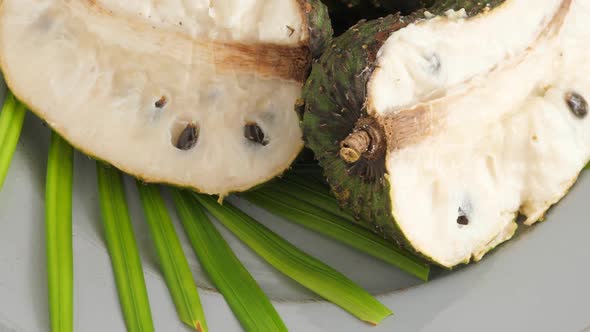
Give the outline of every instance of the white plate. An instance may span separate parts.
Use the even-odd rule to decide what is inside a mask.
[[[355,319],[337,307],[319,300],[315,296],[270,268],[232,236],[222,229],[224,235],[249,270],[273,300],[279,312],[291,331],[434,331],[542,331],[579,332],[590,328],[590,217],[590,177],[583,175],[568,197],[548,214],[547,222],[534,227],[485,258],[481,263],[438,276],[426,284],[370,257],[275,217],[244,202],[231,199],[253,216],[301,248],[339,270],[375,294],[396,313],[377,327],[371,327]],[[46,289],[44,219],[44,183],[49,131],[35,115],[28,114],[22,136],[4,187],[0,195],[0,332],[27,332],[48,331],[49,322]],[[124,322],[120,312],[113,276],[103,238],[99,211],[94,162],[78,153],[75,160],[74,210],[75,290],[75,330],[84,332],[125,331]],[[128,196],[142,257],[156,331],[191,331],[179,322],[157,266],[134,185],[127,181]],[[242,330],[221,296],[212,290],[185,238],[184,247],[197,280],[211,331],[231,332]]]

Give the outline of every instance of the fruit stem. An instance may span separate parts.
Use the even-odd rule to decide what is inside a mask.
[[[360,131],[355,131],[349,135],[346,139],[341,142],[340,156],[345,162],[350,163],[354,163],[358,161],[361,157],[363,153],[365,153],[369,150],[371,143],[371,138],[369,134],[364,130],[358,130]]]

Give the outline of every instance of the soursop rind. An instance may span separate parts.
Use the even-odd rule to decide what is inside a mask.
[[[394,0],[325,0],[331,15],[334,27],[339,35],[361,20],[371,20],[397,13],[408,14],[420,9],[429,7],[430,1],[416,1]]]
[[[310,40],[309,45],[312,57],[317,58],[325,51],[331,40],[334,32],[332,26],[327,6],[319,0],[306,0],[305,4],[303,7],[307,17],[307,21],[309,28]]]
[[[494,8],[505,0],[472,1],[450,0],[442,0],[438,1],[430,0],[417,0],[413,1],[401,0],[326,0],[325,2],[330,10],[336,31],[340,34],[353,25],[362,19],[369,20],[375,19],[392,14],[401,13],[402,15],[421,14],[427,11],[432,14],[437,15],[443,14],[446,10],[453,9],[458,10],[462,8],[466,10],[467,16],[472,16],[484,10]]]
[[[374,68],[377,52],[391,33],[404,27],[412,21],[397,14],[373,21],[361,22],[334,40],[326,52],[313,67],[304,89],[305,111],[303,126],[304,136],[307,146],[313,150],[336,196],[344,208],[348,209],[363,226],[383,236],[397,241],[401,243],[405,242],[390,213],[389,187],[382,174],[366,179],[357,175],[365,173],[363,169],[356,170],[339,158],[340,142],[348,136],[355,126],[358,119],[365,114],[366,86]],[[377,166],[385,162],[381,160],[376,162]]]
[[[406,0],[372,0],[368,1],[364,0],[340,0],[340,2],[350,8],[357,8],[368,7],[381,8],[393,13],[399,12],[404,13],[412,12],[418,9],[423,8],[428,8],[432,4],[433,0],[414,0],[410,1]],[[451,6],[446,4],[447,7],[453,7]]]

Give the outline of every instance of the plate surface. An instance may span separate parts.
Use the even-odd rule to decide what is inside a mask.
[[[584,174],[568,196],[547,215],[548,221],[526,230],[517,238],[486,257],[482,262],[451,273],[440,274],[427,284],[421,284],[418,280],[372,258],[280,219],[235,198],[230,199],[253,216],[301,248],[341,271],[380,298],[396,313],[377,327],[371,327],[356,320],[340,309],[323,301],[270,268],[224,229],[220,229],[245,265],[273,300],[287,325],[292,331],[516,331],[580,332],[590,328],[590,203],[590,176]],[[48,331],[49,322],[46,291],[44,239],[44,178],[50,130],[32,114],[28,114],[22,136],[4,187],[0,195],[0,332],[27,332]],[[120,311],[114,282],[101,228],[94,161],[78,153],[75,160],[74,200],[75,306],[75,330],[84,332],[125,331],[124,324]],[[156,331],[191,331],[178,320],[158,268],[134,185],[127,179],[128,198],[142,257]],[[186,240],[182,238],[185,250],[200,288],[210,330],[227,332],[242,331],[223,298],[211,288]]]

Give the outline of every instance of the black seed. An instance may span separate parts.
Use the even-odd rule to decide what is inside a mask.
[[[565,100],[569,108],[574,115],[579,118],[583,118],[587,116],[588,110],[588,104],[584,97],[579,94],[575,92],[568,92],[565,96]]]
[[[158,100],[154,104],[156,108],[162,108],[167,105],[168,100],[166,96],[163,96]]]
[[[261,128],[256,124],[254,123],[250,123],[245,125],[244,132],[244,136],[249,140],[256,143],[260,144],[264,146],[268,145],[269,141],[265,139],[265,135]]]
[[[467,203],[463,203],[468,207],[464,210],[464,208],[460,207],[458,209],[458,213],[457,224],[464,226],[469,224],[469,220],[467,216],[466,217],[467,213],[465,210],[467,210],[467,211],[471,210],[470,204],[469,202],[465,202]]]
[[[469,220],[466,216],[462,215],[459,215],[457,219],[457,224],[462,225],[467,225],[469,224]]]
[[[199,131],[197,126],[191,123],[182,131],[179,137],[177,142],[176,147],[181,150],[189,150],[195,146],[198,140]]]

